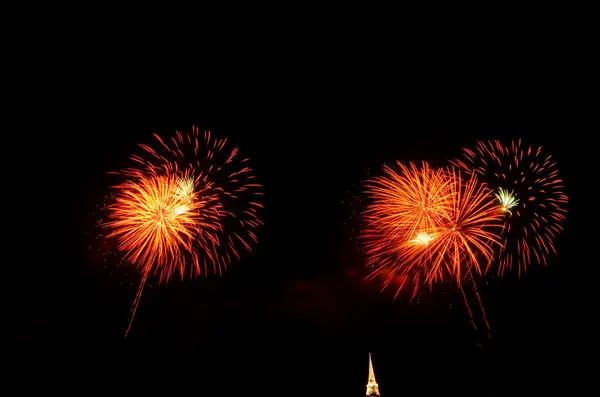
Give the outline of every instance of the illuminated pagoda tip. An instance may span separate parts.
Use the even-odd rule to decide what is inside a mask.
[[[371,353],[369,353],[369,373],[367,387],[366,396],[369,397],[376,396],[380,396],[379,390],[378,389],[378,385],[376,381],[372,362]]]

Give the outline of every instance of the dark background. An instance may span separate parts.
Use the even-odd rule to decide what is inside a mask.
[[[190,390],[196,395],[363,395],[366,386],[368,352],[372,352],[381,394],[521,395],[573,386],[577,354],[585,350],[591,329],[579,280],[589,264],[578,244],[582,194],[578,148],[587,140],[578,119],[587,109],[574,102],[572,82],[547,62],[501,61],[492,57],[464,67],[451,68],[452,59],[443,58],[407,69],[385,58],[338,56],[321,49],[311,56],[290,53],[265,60],[258,51],[229,58],[183,59],[167,69],[152,66],[153,60],[132,63],[126,51],[82,54],[72,66],[78,77],[70,80],[52,116],[52,140],[57,149],[56,193],[63,206],[63,252],[36,265],[30,294],[22,300],[27,307],[25,325],[17,340],[19,349],[51,361],[69,363],[45,367],[86,388],[126,389],[156,393]],[[519,280],[513,274],[479,287],[493,329],[491,341],[472,329],[457,289],[443,285],[411,303],[406,293],[393,302],[391,290],[380,293],[377,283],[367,283],[348,204],[369,171],[376,174],[383,163],[424,159],[439,166],[479,140],[521,138],[554,154],[570,200],[565,231],[557,240],[559,255],[550,259],[548,268],[535,267]],[[258,178],[265,188],[265,223],[254,251],[235,263],[224,276],[170,282],[168,286],[147,285],[128,339],[122,338],[139,278],[135,272],[97,262],[89,250],[95,207],[101,204],[112,179],[105,173],[125,166],[137,143],[152,142],[152,132],[170,136],[177,129],[189,132],[192,124],[230,138],[251,158]],[[206,70],[200,64],[217,61]]]

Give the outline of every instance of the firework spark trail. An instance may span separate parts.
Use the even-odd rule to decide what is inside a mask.
[[[149,273],[147,272],[143,272],[143,276],[141,280],[133,303],[130,310],[130,318],[125,333],[125,338],[127,338],[129,332],[132,325],[143,290]]]
[[[470,321],[476,331],[478,328],[475,323],[473,315],[469,304],[461,282],[458,283],[459,290],[460,290],[463,297],[465,306],[467,309],[469,315]]]
[[[462,157],[451,162],[464,172],[475,175],[491,189],[495,191],[499,201],[500,209],[505,213],[505,226],[502,234],[503,244],[497,253],[499,257],[498,272],[501,276],[516,265],[519,276],[534,262],[545,265],[549,254],[556,253],[554,242],[557,235],[562,232],[568,198],[563,192],[564,186],[555,162],[550,155],[544,154],[541,147],[525,146],[519,138],[505,145],[498,141],[478,142],[474,149],[465,149]]]
[[[482,303],[480,295],[474,278],[472,276],[471,279],[473,285],[473,289],[474,293],[478,300],[484,322],[485,322],[488,333],[488,338],[491,338],[491,328],[489,322],[488,323],[486,312]]]

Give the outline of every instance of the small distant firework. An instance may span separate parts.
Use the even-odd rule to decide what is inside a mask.
[[[373,269],[371,276],[385,274],[384,289],[394,280],[400,281],[396,296],[408,281],[413,284],[413,299],[421,284],[430,284],[454,277],[458,283],[468,274],[472,272],[479,274],[489,266],[493,258],[493,246],[499,244],[500,219],[491,191],[478,183],[474,176],[464,180],[456,169],[433,169],[424,161],[420,167],[412,163],[407,167],[398,162],[398,171],[384,166],[385,176],[373,179],[368,185],[366,193],[371,202],[365,212],[366,225],[362,234],[367,262]]]
[[[517,265],[519,276],[531,263],[547,264],[547,254],[556,253],[554,242],[555,238],[563,229],[562,225],[566,214],[565,206],[568,200],[564,192],[563,182],[552,156],[543,152],[541,147],[524,146],[520,139],[505,145],[497,141],[478,142],[474,149],[465,149],[462,158],[451,161],[464,172],[474,174],[491,189],[495,191],[500,204],[500,209],[505,215],[505,227],[502,235],[503,247],[499,254],[499,275],[510,269]]]
[[[510,192],[500,187],[495,194],[501,206],[501,210],[504,212],[508,212],[511,214],[513,213],[509,210],[516,206],[520,202],[514,195],[512,191]]]
[[[141,143],[142,153],[130,157],[138,166],[116,173],[126,181],[115,186],[114,203],[108,206],[109,220],[104,226],[109,230],[107,237],[117,238],[118,247],[126,260],[140,268],[143,277],[132,308],[131,319],[125,335],[129,330],[148,274],[159,274],[159,282],[166,282],[177,272],[183,278],[187,271],[192,276],[214,272],[220,275],[235,258],[240,259],[240,249],[250,251],[251,245],[257,241],[256,230],[263,224],[258,215],[262,206],[259,202],[262,186],[256,182],[247,158],[240,158],[238,148],[227,149],[227,139],[214,138],[208,130],[201,138],[198,128],[194,127],[189,135],[177,132],[175,137],[165,140],[154,134],[159,144],[154,148]]]

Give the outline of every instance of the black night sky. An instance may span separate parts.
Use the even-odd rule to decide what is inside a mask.
[[[67,87],[68,104],[54,115],[53,135],[60,151],[57,194],[63,202],[63,260],[56,256],[53,270],[40,264],[27,299],[28,317],[17,343],[21,350],[47,358],[67,356],[72,375],[85,389],[98,387],[156,393],[160,391],[198,395],[299,395],[364,396],[369,352],[373,353],[376,376],[383,396],[422,395],[521,395],[556,389],[570,382],[569,356],[580,335],[583,296],[576,290],[585,262],[575,243],[581,215],[577,148],[584,137],[576,121],[581,110],[570,101],[570,86],[541,64],[507,63],[487,72],[475,65],[456,74],[438,62],[404,71],[389,59],[341,58],[320,51],[312,57],[288,54],[270,63],[245,53],[202,69],[212,58],[185,59],[183,53],[168,70],[153,66],[153,59],[132,64],[107,50],[104,57],[85,56],[71,67],[91,71]],[[557,238],[558,256],[550,259],[548,268],[534,266],[519,280],[513,273],[503,279],[489,278],[479,286],[492,328],[491,341],[472,329],[459,292],[451,285],[442,285],[411,303],[407,293],[392,301],[392,291],[380,292],[378,282],[365,282],[364,258],[357,245],[348,203],[368,173],[377,174],[385,162],[426,160],[439,166],[479,140],[521,138],[553,154],[564,180],[569,201],[565,232]],[[94,211],[113,180],[107,173],[127,165],[138,143],[152,142],[153,131],[165,136],[190,129],[193,124],[231,139],[251,158],[258,179],[264,186],[265,226],[259,233],[259,243],[221,277],[173,280],[167,286],[147,285],[128,340],[122,338],[140,277],[136,271],[98,263],[88,249]]]

